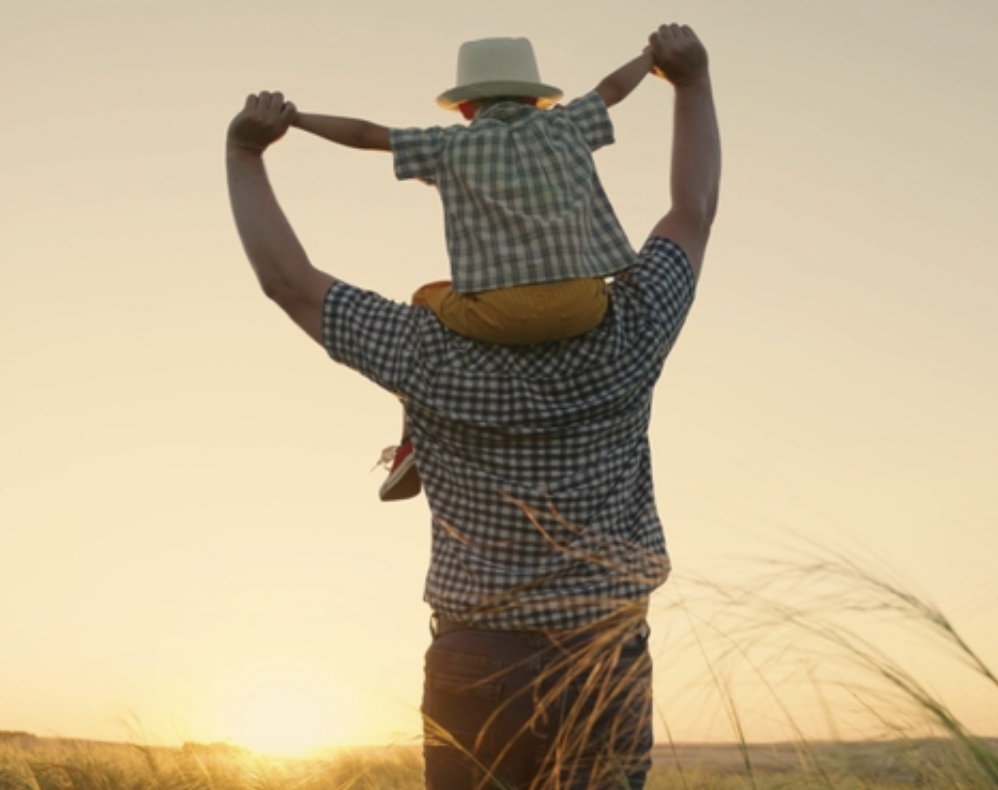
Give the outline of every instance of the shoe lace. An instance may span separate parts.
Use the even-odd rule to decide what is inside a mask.
[[[386,470],[390,470],[397,450],[399,446],[397,445],[392,445],[383,449],[378,460],[371,470],[372,472],[380,466]]]

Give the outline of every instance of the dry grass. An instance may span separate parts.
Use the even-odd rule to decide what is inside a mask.
[[[278,759],[223,745],[207,746],[186,745],[183,749],[152,748],[135,744],[98,744],[40,740],[31,745],[0,747],[0,790],[348,790],[372,790],[422,788],[422,767],[419,751],[411,748],[348,751],[312,759]]]
[[[826,772],[828,750],[819,760],[790,707],[781,700],[781,689],[809,689],[816,708],[822,706],[830,733],[862,730],[867,738],[901,744],[900,756],[908,755],[918,763],[900,772],[919,779],[913,786],[949,788],[998,788],[998,750],[995,742],[972,733],[913,667],[915,656],[924,664],[930,656],[937,672],[946,668],[998,701],[998,678],[944,612],[896,574],[827,549],[813,547],[792,552],[791,559],[757,561],[758,573],[751,580],[735,585],[703,579],[685,581],[690,594],[676,605],[691,622],[694,647],[704,659],[710,686],[742,749],[743,770],[751,778],[757,771],[756,753],[743,735],[743,711],[768,696],[769,709],[778,711],[785,731],[799,734],[796,744],[800,764],[818,775]],[[830,767],[820,786],[842,787],[838,766]],[[709,617],[697,618],[695,612],[710,612]]]
[[[418,790],[423,787],[419,750],[412,747],[344,751],[315,759],[279,760],[225,747],[166,749],[124,744],[71,743],[40,739],[30,746],[0,746],[0,790]],[[955,741],[945,739],[845,743],[810,743],[806,760],[802,758],[799,743],[759,744],[748,746],[753,755],[753,772],[747,772],[738,745],[679,745],[661,748],[646,790],[803,790],[810,788],[893,790],[936,788],[940,790],[978,790],[992,787]],[[988,744],[993,751],[998,745],[994,740]]]
[[[839,554],[816,550],[783,562],[765,561],[757,578],[735,587],[706,580],[681,580],[683,594],[667,617],[681,617],[692,623],[690,647],[703,658],[702,706],[713,705],[729,723],[733,737],[729,746],[696,746],[669,742],[659,747],[647,790],[763,790],[821,788],[832,790],[901,790],[907,788],[950,790],[998,789],[998,741],[977,736],[905,665],[904,656],[928,654],[950,662],[998,700],[998,679],[939,608],[895,578]],[[422,788],[420,751],[411,745],[337,752],[306,760],[277,760],[225,745],[160,749],[142,745],[77,743],[0,733],[0,790],[404,790]],[[845,729],[837,720],[847,698],[851,714],[866,712],[871,729],[859,739],[809,740],[779,690],[803,680],[825,708],[830,730]],[[599,681],[616,654],[612,639],[571,658],[570,674],[594,677],[586,709],[594,714],[613,691]],[[751,742],[744,711],[756,705],[759,694],[766,694],[794,737],[781,744]],[[587,721],[578,718],[559,746],[558,761],[569,765]],[[893,630],[907,650],[892,654],[880,638]]]

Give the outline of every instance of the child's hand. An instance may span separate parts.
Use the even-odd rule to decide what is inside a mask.
[[[297,111],[293,103],[285,102],[282,92],[262,92],[248,97],[244,107],[231,122],[228,131],[228,140],[232,145],[255,154],[260,154],[270,145],[280,139],[297,117]]]
[[[654,61],[653,73],[668,80],[676,87],[694,82],[707,73],[708,59],[706,50],[692,29],[685,25],[672,24],[662,26],[649,37],[649,45]]]

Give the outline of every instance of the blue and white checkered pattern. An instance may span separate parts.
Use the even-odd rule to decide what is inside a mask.
[[[494,628],[564,629],[587,624],[627,602],[642,601],[668,576],[669,562],[654,499],[648,433],[653,388],[693,301],[695,284],[682,249],[664,238],[651,238],[637,257],[637,263],[609,285],[610,307],[605,321],[591,333],[564,341],[526,346],[500,346],[475,342],[452,333],[426,308],[398,304],[337,281],[329,290],[324,307],[324,339],[329,355],[405,399],[418,465],[433,518],[431,558],[425,600],[442,616]]]
[[[593,91],[563,107],[544,110],[510,101],[483,108],[469,126],[434,127],[427,129],[393,129],[390,134],[396,176],[400,179],[416,178],[438,186],[444,209],[445,229],[453,290],[462,293],[588,277],[606,277],[633,264],[635,253],[620,225],[598,177],[591,152],[613,142],[613,128],[603,100]]]

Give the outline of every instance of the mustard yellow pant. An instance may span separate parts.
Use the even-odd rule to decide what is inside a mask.
[[[457,333],[475,340],[502,345],[519,345],[563,339],[583,334],[596,327],[604,318],[608,304],[606,285],[602,279],[587,278],[532,285],[526,285],[474,293],[455,293],[449,281],[438,281],[423,286],[414,293],[412,303],[429,307],[448,328]]]

